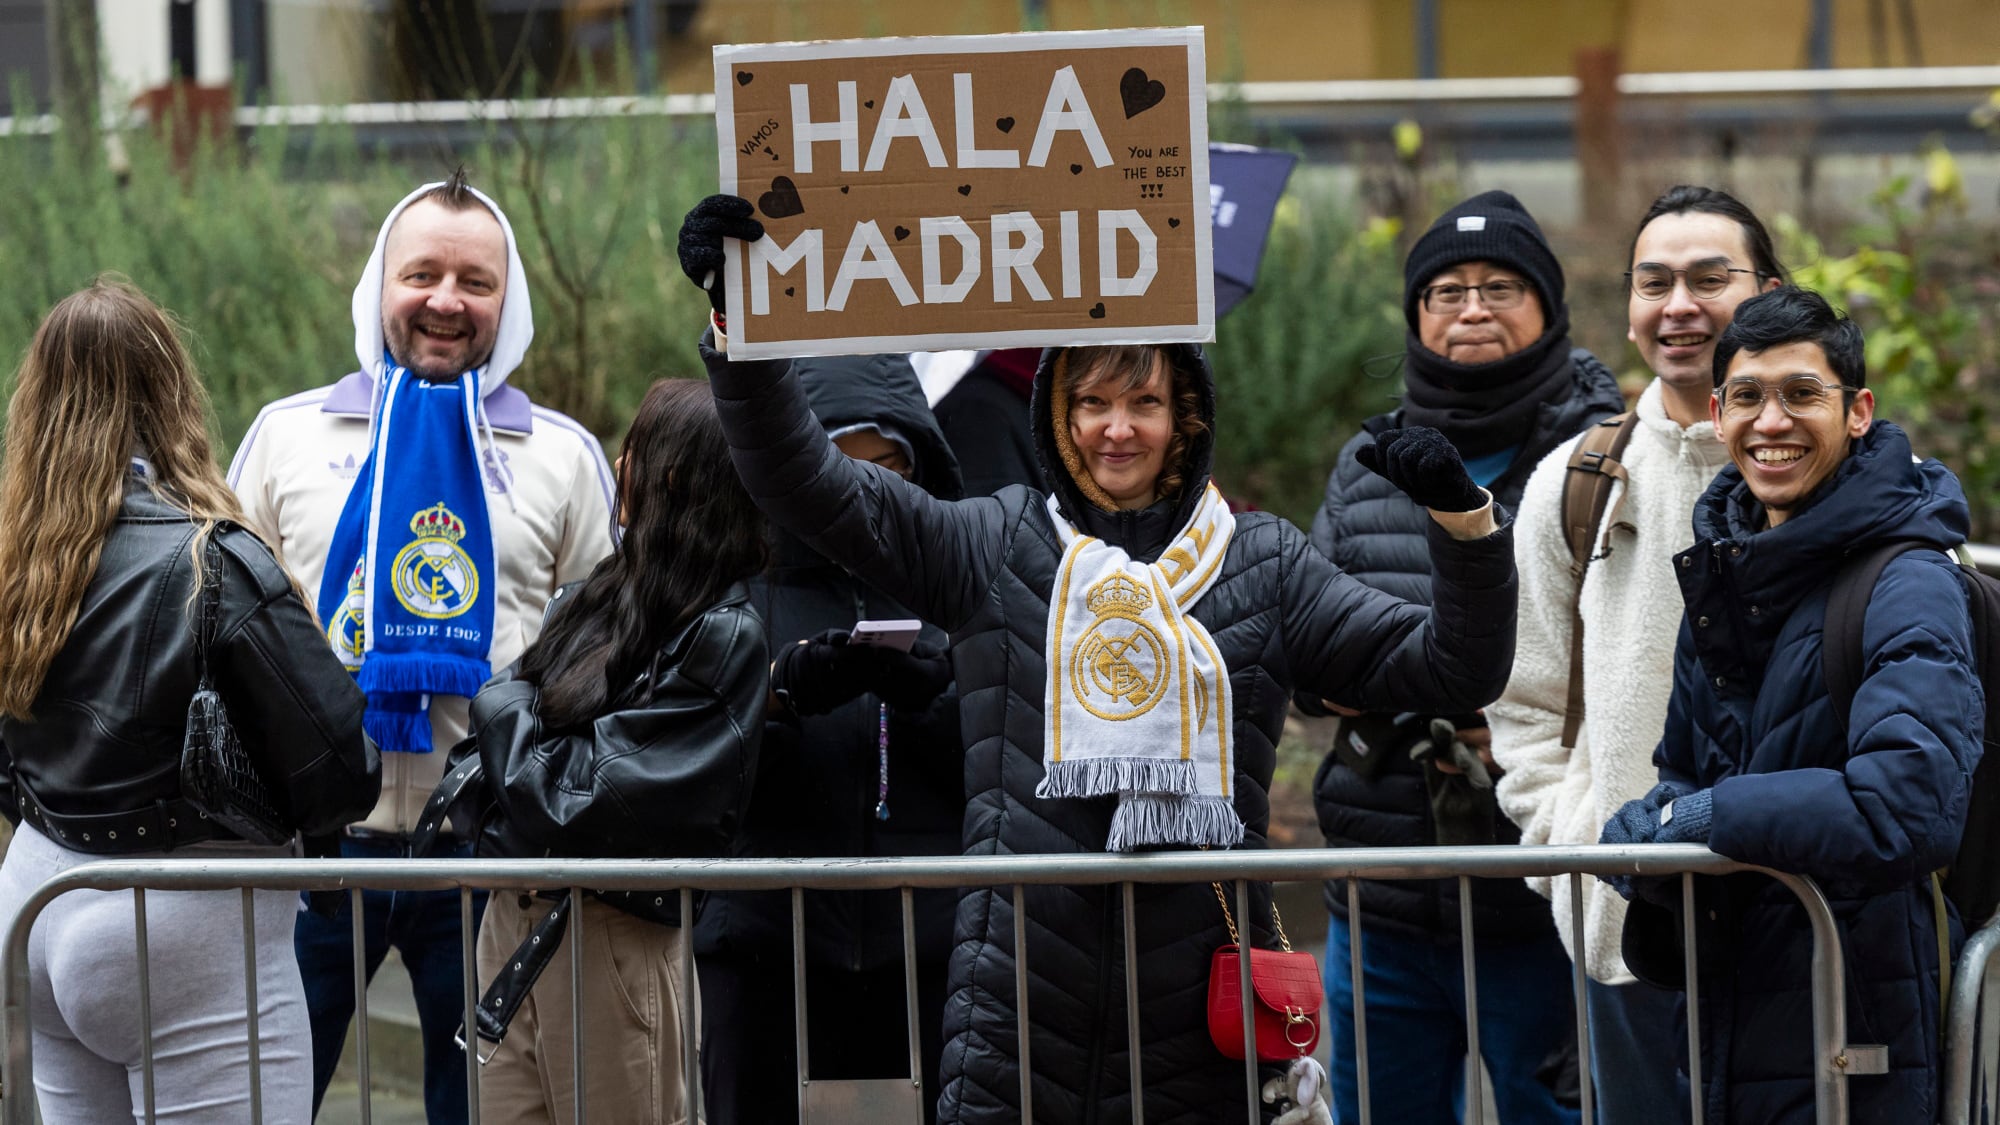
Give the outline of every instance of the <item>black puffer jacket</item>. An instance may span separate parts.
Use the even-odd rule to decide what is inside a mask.
[[[1369,419],[1341,451],[1310,533],[1313,545],[1347,573],[1374,588],[1427,605],[1430,597],[1430,560],[1426,542],[1428,514],[1387,482],[1361,465],[1354,455],[1381,430],[1405,425],[1400,410]],[[1383,758],[1371,780],[1328,753],[1314,777],[1315,808],[1329,847],[1427,846],[1438,843],[1423,767],[1407,758],[1409,723],[1404,737],[1386,736],[1387,716],[1368,716],[1342,725],[1340,737],[1357,735]],[[1508,468],[1487,487],[1497,503],[1511,511],[1517,506],[1530,474],[1547,454],[1596,421],[1625,408],[1613,374],[1587,350],[1571,352],[1571,393],[1542,404],[1533,429]],[[1461,934],[1456,880],[1368,881],[1360,884],[1361,913],[1369,925],[1444,942],[1456,942]],[[1553,925],[1547,903],[1518,879],[1479,880],[1473,892],[1475,932],[1481,940],[1518,941],[1550,934]],[[1492,814],[1492,835],[1496,843],[1518,843],[1520,831],[1495,808]],[[1328,882],[1324,900],[1337,918],[1346,918],[1345,882]],[[1316,710],[1316,699],[1301,698],[1302,709]]]
[[[947,504],[886,473],[858,468],[828,443],[783,362],[731,362],[703,347],[720,415],[746,486],[774,520],[951,632],[966,757],[965,851],[970,854],[1099,853],[1105,849],[1114,801],[1040,798],[1048,604],[1063,550],[1041,493],[1016,485],[994,495]],[[1235,801],[1250,848],[1263,847],[1275,747],[1294,682],[1380,708],[1481,706],[1502,690],[1513,639],[1514,591],[1510,528],[1469,543],[1435,532],[1437,616],[1340,575],[1292,526],[1266,513],[1239,514],[1217,579],[1191,611],[1216,640],[1234,695]],[[1030,1041],[1036,1121],[1123,1122],[1131,1119],[1119,895],[1115,888],[1028,887]],[[1209,887],[1139,886],[1136,913],[1147,1122],[1208,1124],[1242,1115],[1244,1069],[1216,1051],[1205,1030],[1205,995],[1210,955],[1229,938]],[[1006,889],[972,889],[960,900],[952,960],[939,1119],[947,1125],[996,1125],[1020,1121],[1012,898]],[[1052,454],[1046,356],[1032,403],[1044,474],[1065,513],[1084,531],[1151,561],[1185,522],[1208,479],[1211,440],[1191,443],[1183,498],[1140,511],[1106,512],[1088,506]],[[1196,348],[1171,348],[1176,363],[1197,374],[1204,418],[1213,423],[1213,382]]]
[[[764,857],[958,855],[964,803],[956,692],[948,690],[923,712],[889,711],[887,820],[877,818],[880,700],[867,694],[822,715],[768,724],[755,786],[739,843],[739,854]],[[914,449],[914,480],[925,492],[955,500],[961,492],[958,466],[907,360],[899,356],[801,358],[793,362],[814,413],[830,433],[861,422],[893,427]],[[750,583],[751,598],[765,622],[771,653],[828,629],[849,629],[856,621],[910,618],[910,611],[857,579],[789,534],[777,531],[771,568]],[[897,892],[806,892],[807,954],[813,964],[854,971],[900,965],[903,950],[900,896]],[[791,953],[792,936],[789,894],[783,891],[715,893],[706,898],[695,929],[697,954],[768,952]],[[949,947],[955,891],[929,890],[914,894],[919,958],[942,961]],[[926,625],[919,640],[942,651],[948,641],[942,630]]]
[[[671,858],[729,855],[742,825],[762,740],[769,671],[763,625],[740,582],[663,644],[647,672],[589,723],[550,727],[542,721],[539,685],[519,677],[519,660],[485,684],[470,705],[471,735],[452,749],[450,767],[421,818],[425,835],[448,814],[456,825],[475,825],[475,855],[496,858],[578,857]],[[678,896],[592,891],[595,896],[633,915],[667,925],[679,925]],[[552,619],[579,603],[565,601],[581,583],[558,588],[546,616]]]
[[[0,740],[7,766],[6,813],[17,821],[23,796],[59,818],[180,809],[169,830],[115,840],[68,831],[56,842],[76,850],[100,853],[167,849],[230,833],[184,809],[178,777],[188,710],[199,677],[189,607],[194,582],[190,550],[197,529],[185,513],[167,504],[134,475],[64,646],[52,662],[33,706],[34,722],[0,719]],[[211,674],[237,732],[293,825],[311,836],[331,832],[366,816],[380,792],[380,757],[361,732],[364,697],[341,665],[270,550],[249,531],[223,524],[215,533],[221,569],[219,607],[208,657]]]

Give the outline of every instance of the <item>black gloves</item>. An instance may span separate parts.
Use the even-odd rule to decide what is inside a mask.
[[[755,208],[748,200],[735,196],[717,194],[703,199],[685,217],[678,239],[678,254],[681,268],[697,286],[706,289],[712,306],[719,314],[725,309],[722,276],[724,261],[723,238],[732,238],[753,241],[764,236],[763,224],[753,217]]]
[[[1359,448],[1355,457],[1363,466],[1389,480],[1418,505],[1441,512],[1470,512],[1486,506],[1487,498],[1466,473],[1461,456],[1451,442],[1435,429],[1418,426],[1401,429],[1388,429],[1377,434],[1375,444]]]
[[[952,682],[953,674],[948,658],[938,649],[920,643],[907,653],[886,647],[849,643],[849,634],[842,630],[830,630],[779,651],[772,668],[772,688],[787,700],[794,712],[803,716],[823,714],[860,695],[872,693],[898,711],[919,711],[928,707]]]

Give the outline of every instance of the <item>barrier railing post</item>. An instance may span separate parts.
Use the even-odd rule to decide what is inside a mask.
[[[1028,962],[1025,884],[1014,884],[1012,909],[1017,1031],[1017,1059],[1022,1125],[1033,1125],[1028,979]]]
[[[1817,884],[1803,877],[1775,872],[1765,872],[1788,887],[1805,907],[1813,935],[1812,976],[1815,1001],[1813,1008],[1813,1034],[1815,1050],[1815,1104],[1817,1125],[1847,1125],[1849,1118],[1843,956],[1842,949],[1831,908]]]
[[[1568,878],[1571,918],[1571,947],[1575,952],[1573,959],[1573,992],[1579,1065],[1579,1082],[1581,1125],[1594,1125],[1594,1088],[1591,1045],[1589,1034],[1588,998],[1586,978],[1587,946],[1585,940],[1582,876],[1572,875]]]
[[[1365,1011],[1363,937],[1357,879],[1351,877],[1346,880],[1347,908],[1347,923],[1349,934],[1349,968],[1353,1001],[1351,1015],[1354,1031],[1357,1078],[1357,1099],[1361,1125],[1371,1125],[1370,1076]]]
[[[1465,1101],[1471,1112],[1471,1125],[1483,1125],[1484,1098],[1480,1080],[1482,1063],[1479,1033],[1476,952],[1471,900],[1471,885],[1469,877],[1459,876],[1457,881],[1459,894],[1462,967],[1465,997],[1467,1045],[1465,1067]]]
[[[572,1042],[573,1113],[575,1125],[585,1125],[587,1120],[585,1064],[586,1057],[582,993],[584,984],[583,959],[585,912],[584,890],[573,885],[569,890],[571,909],[568,937],[570,944]]]
[[[261,1080],[261,1053],[259,999],[258,995],[254,892],[247,887],[241,890],[241,905],[244,954],[245,993],[248,1057],[252,1125],[262,1125],[263,1115]]]
[[[1995,920],[1971,935],[1962,950],[1953,977],[1944,1047],[1943,1104],[1942,1125],[1970,1125],[1981,1072],[1990,1060],[1990,1051],[1979,1050],[1980,1029],[2000,1030],[1995,1011],[1982,1001],[1994,985],[1989,972],[1991,960],[2000,947],[2000,920]]]
[[[1705,1102],[1702,1079],[1700,1024],[1700,983],[1698,972],[1695,901],[1693,874],[1683,874],[1681,880],[1683,927],[1682,939],[1688,1045],[1688,1072],[1690,1080],[1690,1115],[1692,1125],[1703,1125]]]
[[[1135,908],[1135,885],[1130,882],[1120,883],[1122,900],[1125,989],[1132,1125],[1144,1125],[1142,1040],[1140,1027]]]
[[[801,1125],[808,1125],[807,1092],[809,1084],[809,1054],[806,987],[806,943],[804,919],[803,888],[793,887],[791,891],[791,913],[792,919],[795,1056],[797,1061],[797,1095]]]
[[[363,890],[358,886],[350,889],[352,971],[356,1001],[354,1018],[358,1081],[359,1118],[361,1125],[372,1125],[372,1084],[370,1074],[369,1023],[367,1011],[368,975],[366,965]],[[476,1043],[471,1036],[468,1024],[468,1043]]]
[[[476,923],[473,910],[473,892],[470,888],[460,887],[460,936],[462,967],[463,1030],[461,1037],[464,1046],[467,1093],[468,1125],[480,1125],[480,1106],[478,1085],[479,1071],[479,1039],[477,1035],[477,970],[474,938]]]
[[[145,1125],[156,1125],[157,1115],[154,1065],[153,1023],[151,1013],[151,1002],[149,942],[145,889],[136,886],[133,890],[141,1039],[142,1100]]]
[[[682,976],[678,1003],[683,1092],[687,1109],[684,1120],[691,1122],[704,1120],[700,1074],[700,1027],[695,1005],[698,986],[693,950],[694,905],[692,889],[683,885],[679,890],[679,911],[680,931],[679,954]]]
[[[1240,920],[1239,933],[1238,964],[1246,1088],[1246,1119],[1249,1125],[1258,1125],[1260,1120],[1258,1070],[1254,1021],[1256,1006],[1252,974],[1252,952],[1255,944],[1253,916],[1250,911],[1250,881],[1235,880],[1236,917]]]
[[[911,1081],[917,1093],[920,1106],[924,1095],[934,1093],[925,1086],[921,1034],[921,1011],[918,974],[918,953],[916,944],[913,887],[899,887],[903,935],[905,975],[905,1011]]]

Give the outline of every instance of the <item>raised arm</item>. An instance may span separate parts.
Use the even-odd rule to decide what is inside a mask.
[[[1283,636],[1297,688],[1363,711],[1467,712],[1480,709],[1497,697],[1505,684],[1513,655],[1515,624],[1515,579],[1511,525],[1496,524],[1505,514],[1470,480],[1454,447],[1435,430],[1417,427],[1378,433],[1375,444],[1357,451],[1359,462],[1393,482],[1431,515],[1432,607],[1416,605],[1374,589],[1340,571],[1288,525],[1280,525],[1286,538],[1280,551]]]

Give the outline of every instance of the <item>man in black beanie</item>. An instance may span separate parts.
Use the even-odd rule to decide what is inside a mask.
[[[1510,193],[1490,190],[1450,208],[1416,241],[1406,261],[1404,307],[1408,329],[1401,407],[1368,420],[1341,453],[1311,531],[1315,547],[1366,584],[1410,600],[1428,601],[1431,580],[1423,510],[1375,480],[1356,458],[1384,429],[1433,426],[1457,447],[1473,480],[1511,509],[1543,454],[1624,405],[1611,372],[1591,354],[1571,346],[1562,270],[1535,220]],[[1362,881],[1360,891],[1372,1110],[1378,1120],[1440,1125],[1459,1121],[1464,1098],[1465,1012],[1457,881]],[[1515,844],[1520,834],[1495,805],[1490,740],[1483,715],[1356,715],[1336,700],[1298,699],[1303,710],[1343,715],[1334,745],[1315,776],[1315,807],[1329,846]],[[1477,881],[1472,894],[1478,979],[1480,1045],[1503,1125],[1576,1122],[1579,1113],[1538,1077],[1545,1061],[1564,1047],[1574,1029],[1569,964],[1546,903],[1517,879]],[[1358,1119],[1350,974],[1328,972],[1333,1104],[1339,1120]],[[1326,963],[1349,962],[1345,883],[1328,882],[1325,897],[1333,916]]]

